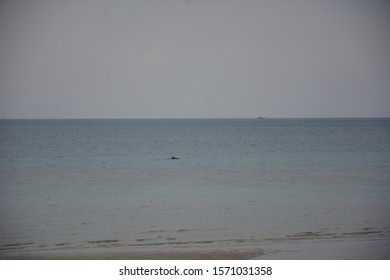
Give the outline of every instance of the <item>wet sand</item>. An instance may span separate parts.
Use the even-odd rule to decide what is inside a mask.
[[[197,248],[182,250],[128,250],[124,249],[120,250],[101,250],[75,251],[69,252],[65,251],[48,251],[20,252],[12,254],[0,254],[0,259],[17,260],[250,260],[248,259],[257,260],[390,260],[390,239],[350,238],[348,239],[325,239],[293,240],[274,242],[263,242],[254,246],[257,248],[248,249],[221,250]]]
[[[289,241],[270,244],[264,244],[264,254],[254,257],[254,259],[271,260],[390,260],[390,239],[366,239],[358,238],[356,239],[349,239],[345,240],[341,239],[331,240],[321,239]]]
[[[234,250],[230,251],[198,251],[164,251],[130,252],[78,252],[56,252],[58,253],[50,252],[51,253],[45,252],[16,254],[11,256],[0,256],[0,259],[17,260],[244,260],[254,258],[264,254],[263,250],[243,251]]]

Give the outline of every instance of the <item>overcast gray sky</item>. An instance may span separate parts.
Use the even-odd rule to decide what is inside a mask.
[[[15,118],[177,118],[210,117],[361,117],[390,116],[390,2],[377,0],[278,1],[221,0],[117,1],[90,0],[80,1],[9,1],[0,3],[0,117]]]

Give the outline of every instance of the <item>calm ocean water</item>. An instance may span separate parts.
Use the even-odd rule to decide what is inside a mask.
[[[148,250],[235,249],[261,247],[262,242],[286,240],[368,238],[390,240],[390,119],[178,119],[174,120],[0,120],[0,256],[10,256],[27,252],[77,252],[99,250]],[[181,159],[170,160],[173,155]]]

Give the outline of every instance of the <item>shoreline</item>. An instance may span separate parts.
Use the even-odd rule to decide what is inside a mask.
[[[0,255],[0,260],[246,260],[261,256],[265,254],[261,249],[248,251],[242,250],[195,250],[191,251],[169,250],[162,251],[132,251],[82,252],[25,252],[20,254],[8,255],[9,256]]]
[[[306,240],[284,241],[272,244],[268,244],[263,247],[266,254],[257,256],[252,259],[259,260],[390,260],[390,238],[349,238],[347,239],[316,239]]]
[[[213,248],[188,248],[182,249],[174,248],[142,250],[130,250],[127,248],[104,250],[95,248],[91,249],[72,251],[61,250],[12,252],[4,254],[0,254],[0,260],[390,260],[390,238],[361,238],[339,239],[320,239],[286,240],[262,242],[253,246],[244,248],[217,249]]]

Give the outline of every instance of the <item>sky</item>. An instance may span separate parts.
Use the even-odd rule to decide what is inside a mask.
[[[254,118],[258,116],[275,117],[390,117],[390,2],[382,0],[284,0],[173,0],[161,1],[121,0],[47,1],[8,0],[0,2],[0,118]]]

